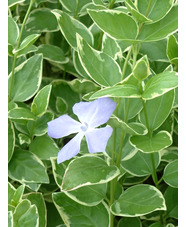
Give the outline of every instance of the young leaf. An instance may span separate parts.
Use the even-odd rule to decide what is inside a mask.
[[[81,36],[77,34],[77,44],[78,52],[80,59],[81,63],[83,66],[88,75],[95,81],[99,84],[106,87],[111,86],[121,81],[121,70],[118,64],[111,57],[104,53],[97,51],[88,45],[85,41]]]
[[[82,226],[87,227],[91,225],[91,226],[98,227],[109,227],[109,213],[107,205],[104,203],[100,203],[99,205],[90,207],[81,205],[75,202],[62,192],[57,192],[59,193],[53,193],[52,195],[54,203],[61,217],[67,226],[73,225],[76,226]],[[82,218],[77,218],[77,217],[81,217]],[[73,214],[75,213],[76,215]]]
[[[153,135],[150,139],[148,135],[142,136],[138,135],[134,136],[133,135],[130,139],[131,144],[143,152],[147,153],[158,152],[163,149],[171,145],[172,143],[172,138],[170,134],[168,132],[164,131],[161,131],[154,135]]]
[[[75,190],[76,189],[80,187],[88,185],[101,184],[111,181],[114,178],[119,174],[119,171],[116,166],[108,166],[106,162],[102,159],[98,157],[94,156],[88,156],[83,156],[71,161],[66,170],[64,176],[62,183],[62,190],[67,191]],[[84,171],[84,170],[86,169],[86,175]]]
[[[172,71],[165,71],[161,73],[156,75],[149,79],[145,85],[144,92],[142,95],[142,98],[146,100],[155,98],[162,95],[178,86],[178,77],[176,72]]]
[[[15,206],[15,207],[21,202],[25,187],[24,185],[20,185],[16,190],[14,193],[11,203],[11,204]]]
[[[18,53],[16,54],[20,55],[20,51],[22,51],[27,48],[30,47],[34,42],[35,44],[35,41],[39,38],[40,34],[32,34],[28,36],[22,41],[22,42],[19,47],[20,48],[16,48],[13,50],[13,54]]]
[[[29,147],[29,150],[36,155],[41,159],[48,160],[50,160],[50,157],[57,157],[57,153],[59,152],[59,149],[53,139],[51,138],[46,134],[46,135],[36,137],[31,143]]]
[[[46,207],[43,196],[42,197],[42,193],[29,193],[24,195],[24,198],[29,200],[30,201],[32,205],[36,205],[38,211],[39,217],[39,227],[45,227],[46,225]]]
[[[19,28],[17,24],[14,20],[13,18],[9,17],[8,18],[8,43],[12,45],[13,47],[16,43],[19,35]]]
[[[164,181],[170,186],[173,187],[178,188],[178,160],[175,160],[171,162],[165,167],[163,177]]]
[[[39,183],[49,183],[48,175],[47,175],[45,166],[43,164],[39,158],[35,155],[29,151],[25,150],[17,149],[15,149],[13,156],[10,162],[9,163],[9,177],[13,179],[15,179],[22,182]]]
[[[67,63],[69,60],[65,55],[62,49],[57,46],[47,44],[43,44],[38,47],[37,53],[39,53],[43,54],[43,58],[50,61],[61,64]]]
[[[29,15],[28,19],[25,26],[28,31],[39,32],[53,32],[58,30],[58,24],[55,16],[52,14],[51,9],[47,8],[37,8],[39,9],[32,10],[32,11]]]
[[[66,13],[61,11],[59,15],[58,11],[53,11],[53,12],[56,17],[61,31],[63,35],[67,41],[71,46],[73,48],[76,50],[77,48],[76,37],[76,33],[80,34],[90,45],[93,45],[93,37],[91,33],[83,23],[82,23],[70,16]]]
[[[50,84],[46,86],[41,89],[34,98],[31,106],[31,111],[35,114],[33,115],[39,116],[43,115],[46,111],[48,106],[50,96],[52,85],[50,85]]]
[[[34,115],[28,108],[19,107],[14,109],[13,109],[8,112],[8,115],[9,119],[19,119],[30,120],[34,120],[37,118]]]
[[[164,198],[162,194],[158,189],[151,185],[143,184],[138,184],[140,185],[133,186],[124,191],[117,201],[115,201],[111,207],[111,211],[114,215],[128,217],[135,217],[150,213],[157,210],[166,210],[166,207]]]
[[[171,90],[163,95],[153,99],[149,100],[146,101],[146,110],[148,118],[148,126],[151,132],[152,131],[153,131],[161,126],[166,119],[169,115],[172,109],[173,104],[174,100],[174,90]],[[140,113],[140,120],[145,126],[146,124],[144,111],[143,109]]]
[[[131,157],[126,160],[126,159],[121,162],[122,165],[125,170],[131,174],[135,176],[140,176],[138,177],[150,175],[153,173],[153,167],[151,158],[151,154],[140,152],[142,151],[137,151],[135,155]],[[154,154],[155,168],[157,168],[160,162],[160,154],[158,153],[156,153]]]
[[[32,204],[28,201],[30,200],[23,200],[16,208],[14,213],[13,216],[14,226],[24,226],[26,223],[26,225],[31,227],[32,226],[39,227],[39,219],[37,207],[34,205],[30,205]]]
[[[15,69],[14,78],[12,88],[10,88],[11,81],[12,77],[10,73],[9,77],[9,81],[8,79],[9,85],[9,89],[11,89],[11,95],[10,100],[19,102],[23,102],[28,100],[33,97],[39,88],[41,82],[42,72],[42,55],[38,54],[39,55],[34,55],[34,56],[25,61],[17,67]]]
[[[121,40],[135,40],[137,35],[138,29],[138,27],[134,19],[130,16],[120,11],[112,10],[98,10],[100,11],[92,10],[88,10],[89,15],[99,28],[105,32],[106,34],[112,38],[118,39]]]

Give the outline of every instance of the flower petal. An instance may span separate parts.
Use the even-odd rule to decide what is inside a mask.
[[[117,104],[112,100],[109,98],[100,98],[91,102],[84,102],[76,103],[73,107],[73,113],[77,115],[79,119],[82,123],[86,122],[90,127],[94,128],[103,124],[107,122],[115,109]]]
[[[47,132],[50,137],[55,138],[60,138],[69,135],[73,133],[76,133],[80,131],[81,123],[73,119],[67,115],[63,115],[47,123],[48,124],[48,128]]]
[[[68,142],[62,149],[58,152],[57,161],[58,164],[67,160],[68,160],[77,155],[80,150],[80,147],[81,141],[84,135],[83,133],[78,133],[75,137]]]
[[[94,129],[90,131],[86,132],[85,136],[87,141],[88,148],[90,153],[104,152],[109,138],[111,136],[113,129],[111,127],[107,126],[107,127],[96,129]]]

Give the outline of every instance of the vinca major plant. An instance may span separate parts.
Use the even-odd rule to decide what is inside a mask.
[[[178,30],[178,4],[176,0],[8,0],[8,160],[8,227],[15,227],[133,227],[178,227]]]

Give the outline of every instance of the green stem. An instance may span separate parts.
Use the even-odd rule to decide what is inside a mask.
[[[77,5],[74,17],[76,19],[78,14],[79,6],[79,0],[77,0]]]
[[[131,55],[132,50],[132,46],[131,46],[127,54],[123,68],[122,73],[121,79],[122,81],[125,77],[125,74],[127,67],[128,62]]]
[[[108,8],[111,9],[113,6],[116,0],[112,0]]]
[[[101,49],[102,39],[104,33],[103,32],[102,30],[100,33],[100,34],[97,47],[97,50],[100,50]]]
[[[145,16],[147,16],[149,12],[152,2],[152,0],[149,0],[148,6],[146,12],[145,11]]]
[[[25,24],[28,18],[28,16],[31,10],[31,8],[33,4],[34,0],[31,0],[27,11],[23,21],[20,33],[18,39],[17,44],[15,49],[18,49],[20,45],[22,35]],[[17,57],[17,53],[14,54],[12,69],[10,84],[9,90],[9,94],[8,101],[12,100],[11,99],[11,93],[13,85],[14,75],[16,63]]]

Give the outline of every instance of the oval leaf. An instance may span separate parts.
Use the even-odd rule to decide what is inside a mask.
[[[13,18],[9,17],[8,18],[8,43],[12,45],[13,46],[15,45],[19,35],[19,28],[17,24],[14,20]]]
[[[131,174],[135,176],[139,176],[140,177],[150,175],[153,173],[153,167],[151,158],[151,154],[140,152],[142,151],[137,151],[134,155],[126,160],[126,159],[121,162],[122,165],[125,170]],[[159,153],[156,153],[154,154],[155,168],[157,168],[160,162],[160,157]]]
[[[98,227],[109,227],[109,212],[108,208],[105,203],[100,203],[99,205],[91,207],[84,206],[79,204],[72,200],[66,195],[62,192],[58,192],[60,193],[53,193],[52,195],[54,203],[61,217],[67,226],[82,226],[87,227],[91,226]],[[78,217],[76,216],[80,217],[82,218],[76,218]]]
[[[18,119],[31,120],[35,120],[36,117],[34,115],[29,109],[21,107],[17,107],[19,108],[15,108],[9,111],[8,113],[8,117],[11,119]]]
[[[46,112],[48,105],[51,91],[52,85],[48,85],[44,87],[43,87],[37,94],[34,98],[34,99],[31,106],[31,110],[36,116],[40,116],[44,114]]]
[[[111,181],[114,178],[119,174],[119,169],[115,166],[108,166],[106,162],[102,159],[98,157],[94,156],[84,156],[82,157],[81,157],[71,161],[66,170],[63,178],[62,185],[62,190],[67,191],[75,190],[76,189],[80,187],[88,185],[101,184]]]
[[[171,162],[165,167],[164,171],[163,178],[166,183],[172,187],[178,188],[178,160],[175,160]]]
[[[68,62],[69,59],[65,57],[65,55],[62,49],[58,47],[53,45],[43,44],[38,47],[37,53],[39,53],[43,54],[43,58],[50,61],[57,63],[63,64]]]
[[[91,99],[96,99],[100,97],[110,97],[127,98],[140,98],[141,96],[141,95],[137,87],[133,85],[129,84],[124,84],[126,85],[116,85],[112,87],[107,87],[109,88],[102,89],[94,93],[90,98]]]
[[[162,194],[158,189],[153,186],[145,184],[138,185],[134,186],[133,186],[124,191],[117,201],[115,201],[111,207],[111,210],[114,215],[120,216],[131,217],[142,216],[142,215],[150,213],[157,210],[166,210],[166,207],[164,198]]]
[[[42,74],[42,63],[43,59],[41,54],[37,54],[39,55],[35,55],[22,63],[15,69],[14,78],[12,87],[10,100],[21,102],[27,101],[28,100],[33,97],[39,88],[41,82]],[[9,88],[10,90],[11,78],[11,74],[10,74],[8,82],[9,82]]]
[[[156,75],[149,79],[145,85],[144,92],[142,95],[142,98],[146,100],[152,99],[162,95],[178,86],[178,77],[176,72],[172,71],[166,71]]]
[[[92,19],[101,30],[102,30],[108,35],[113,38],[123,40],[135,40],[137,35],[138,29],[137,25],[135,21],[132,17],[128,15],[123,12],[114,10],[98,10],[100,11],[92,10],[88,10],[88,12]]]
[[[35,155],[28,151],[27,150],[15,149],[13,156],[9,164],[9,177],[16,180],[23,182],[38,183],[49,183],[48,175],[47,175],[45,166],[43,164],[39,158]]]
[[[134,136],[133,135],[130,139],[131,144],[135,147],[143,152],[147,153],[158,152],[167,147],[171,145],[172,143],[172,138],[170,134],[168,132],[164,131],[161,131],[154,135],[153,135],[150,139],[148,135],[142,136],[138,135]]]

